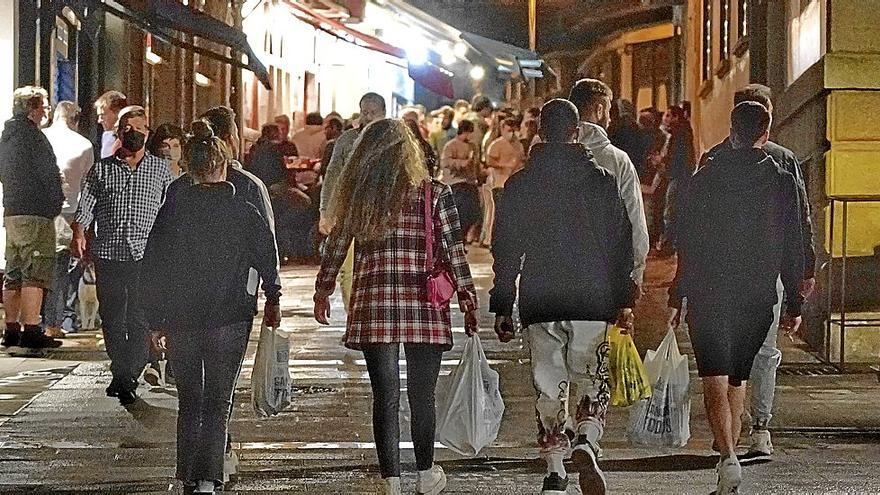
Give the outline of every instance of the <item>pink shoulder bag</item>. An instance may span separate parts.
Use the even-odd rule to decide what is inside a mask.
[[[432,208],[432,182],[427,181],[424,188],[425,204],[424,213],[426,248],[427,296],[429,305],[436,309],[444,309],[448,307],[449,303],[456,291],[454,284],[448,270],[442,267],[438,267],[433,252],[434,236]]]

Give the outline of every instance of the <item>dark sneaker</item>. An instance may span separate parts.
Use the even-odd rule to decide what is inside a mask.
[[[110,397],[118,397],[120,389],[118,385],[119,384],[112,383],[111,381],[111,383],[105,390],[107,396]]]
[[[20,330],[15,330],[7,328],[3,336],[2,342],[0,342],[0,346],[8,348],[9,347],[16,347],[20,345],[21,338],[21,334]]]
[[[38,332],[28,331],[22,332],[20,346],[24,348],[33,349],[46,349],[57,348],[61,346],[62,342]]]
[[[544,478],[541,494],[544,495],[565,495],[567,492],[568,482],[568,478],[563,478],[559,476],[559,474],[554,472]]]
[[[134,404],[138,400],[138,396],[135,390],[120,390],[117,396],[121,405],[126,406]]]
[[[606,495],[606,490],[607,486],[604,474],[601,470],[598,465],[596,454],[589,443],[580,443],[573,448],[572,461],[579,473],[579,483],[583,495]]]

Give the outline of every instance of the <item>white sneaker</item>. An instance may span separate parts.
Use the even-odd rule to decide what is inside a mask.
[[[737,457],[730,456],[720,461],[716,468],[718,476],[716,495],[729,495],[739,493],[738,488],[742,481],[742,469]]]
[[[379,495],[402,495],[401,489],[400,478],[398,477],[383,478],[383,485],[379,492]]]
[[[212,481],[207,481],[203,480],[199,481],[193,493],[196,494],[212,494],[212,495],[216,493],[215,488],[215,483]]]
[[[442,492],[447,487],[447,479],[444,471],[441,466],[434,464],[429,470],[423,471],[419,471],[417,489],[417,494],[424,495],[436,495]]]
[[[765,429],[754,429],[750,436],[750,442],[749,453],[769,456],[773,454],[774,450],[771,439],[771,435],[769,431]]]
[[[606,495],[607,485],[604,474],[598,465],[596,454],[588,442],[573,446],[572,461],[574,465],[579,473],[579,484],[583,495]]]

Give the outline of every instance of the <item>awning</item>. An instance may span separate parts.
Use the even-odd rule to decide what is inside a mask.
[[[495,64],[497,71],[503,75],[508,75],[512,77],[533,78],[544,77],[541,69],[544,64],[543,60],[534,52],[529,50],[488,38],[471,33],[462,32],[461,39],[467,42],[476,51]]]
[[[248,42],[245,34],[239,30],[200,11],[192,9],[175,0],[116,0],[112,3],[108,2],[104,3],[96,2],[96,6],[130,22],[165,42],[184,48],[225,63],[252,71],[258,79],[267,89],[271,89],[270,77],[267,70],[254,53]],[[186,42],[175,37],[173,32],[182,32],[229,48],[239,55],[231,57]],[[247,56],[247,63],[241,61],[240,54]],[[113,3],[119,4],[122,8],[116,8]]]
[[[438,95],[451,99],[455,98],[453,84],[453,74],[445,69],[434,65],[429,62],[419,65],[409,64],[409,76],[416,82]]]

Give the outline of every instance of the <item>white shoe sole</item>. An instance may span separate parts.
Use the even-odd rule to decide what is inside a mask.
[[[579,474],[579,484],[583,495],[606,495],[607,491],[607,486],[605,477],[597,463],[595,457],[580,449],[576,449],[572,455],[572,461]]]

